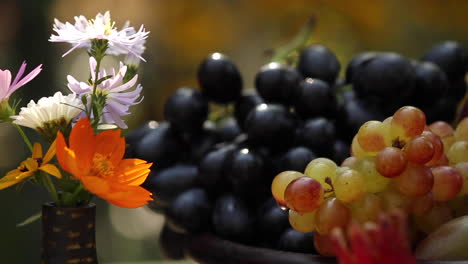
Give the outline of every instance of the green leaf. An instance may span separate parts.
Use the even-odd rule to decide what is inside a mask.
[[[33,215],[24,220],[24,221],[17,224],[16,227],[22,227],[30,224],[40,219],[42,215],[42,213],[40,212],[38,213]]]
[[[61,190],[71,193],[75,190],[79,183],[79,181],[75,181],[64,179],[59,179],[58,181],[57,179],[57,184]]]

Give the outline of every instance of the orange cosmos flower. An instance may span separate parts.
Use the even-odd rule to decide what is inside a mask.
[[[76,124],[71,131],[68,147],[64,137],[60,131],[57,136],[56,151],[57,159],[64,170],[74,175],[77,179],[81,181],[86,189],[100,197],[117,206],[128,208],[136,208],[144,205],[151,200],[151,193],[140,186],[144,182],[148,175],[152,164],[140,159],[123,159],[125,148],[125,139],[120,136],[120,130],[108,130],[95,135],[88,118],[82,118]]]

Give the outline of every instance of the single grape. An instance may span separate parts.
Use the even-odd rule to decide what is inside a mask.
[[[467,117],[460,121],[455,130],[454,134],[457,141],[468,141],[468,117]]]
[[[340,201],[336,198],[330,198],[325,200],[321,206],[317,209],[315,218],[316,230],[321,234],[329,234],[333,228],[338,227],[344,227],[348,224],[351,219],[351,211],[344,203]]]
[[[461,192],[460,191],[459,195],[463,195],[468,194],[468,162],[462,162],[460,163],[459,163],[454,166],[456,170],[460,173],[463,179],[463,184]]]
[[[444,147],[444,152],[448,151],[453,144],[454,142],[455,144],[456,140],[455,136],[447,136],[449,137],[445,137],[441,138],[442,143]]]
[[[272,183],[271,188],[271,189],[273,196],[278,204],[279,205],[284,207],[286,204],[284,197],[285,190],[289,183],[298,178],[305,176],[301,173],[296,171],[284,171],[275,176]]]
[[[187,231],[194,232],[206,230],[211,226],[212,203],[206,191],[200,188],[193,188],[180,193],[171,203],[167,211],[166,216],[171,226],[176,228],[181,231]]]
[[[357,166],[354,169],[360,172],[364,179],[365,184],[366,192],[376,193],[381,191],[385,189],[389,183],[390,179],[383,176],[376,170],[375,164],[375,160],[370,157],[365,158],[361,159],[357,162]]]
[[[468,162],[468,141],[456,141],[450,148],[447,152],[447,156],[450,162],[450,164],[455,164],[463,162]]]
[[[327,158],[319,157],[321,158],[316,158],[310,161],[308,165],[309,166],[313,167],[314,166],[318,163],[319,164],[323,164],[331,168],[331,169],[335,169],[337,168],[337,164],[332,160]]]
[[[278,164],[274,164],[281,170],[279,171],[289,170],[300,171],[304,171],[306,167],[310,161],[316,158],[315,153],[308,148],[303,146],[299,146],[288,149],[288,151],[280,156]]]
[[[183,159],[182,155],[188,152],[186,149],[186,145],[182,142],[175,129],[166,122],[161,122],[156,128],[150,131],[144,136],[140,140],[135,149],[137,157],[156,164],[158,168],[167,168],[179,160]]]
[[[393,112],[397,109],[392,109],[397,105],[407,100],[409,96],[413,93],[415,81],[415,71],[409,60],[398,54],[389,52],[385,53],[380,53],[373,58],[367,61],[353,73],[353,88],[360,97],[365,98],[373,98],[372,100],[381,102],[380,109],[390,108]],[[387,99],[392,97],[392,101]]]
[[[166,120],[173,126],[181,131],[186,132],[193,133],[201,130],[203,123],[207,117],[209,108],[208,101],[204,98],[200,92],[192,88],[183,87],[176,90],[167,100],[164,106],[164,115]]]
[[[355,169],[357,165],[358,159],[359,158],[353,157],[352,156],[347,158],[341,163],[341,167],[347,167],[351,169]]]
[[[242,242],[250,242],[253,238],[253,234],[255,217],[245,204],[237,197],[232,194],[227,193],[217,199],[214,206],[212,218],[213,228],[217,235],[230,240]]]
[[[277,206],[276,201],[271,197],[270,197],[264,201],[257,210],[256,224],[255,227],[255,233],[258,238],[260,238],[260,241],[272,246],[275,245],[279,237],[284,231],[290,227],[288,216],[288,211],[284,210]]]
[[[367,63],[371,60],[375,58],[378,54],[377,52],[365,52],[356,55],[352,58],[347,67],[345,77],[346,75],[346,83],[349,84],[353,82],[354,77],[355,73],[359,71]]]
[[[332,257],[330,256],[335,256],[334,249],[332,245],[332,243],[329,238],[329,235],[327,234],[314,233],[314,241],[313,241],[316,251],[322,256],[327,256]]]
[[[409,141],[405,146],[404,151],[406,155],[407,160],[411,162],[419,163],[420,164],[424,164],[432,160],[435,152],[435,149],[430,139],[424,136],[417,136]]]
[[[395,112],[391,121],[391,127],[392,139],[398,138],[401,140],[407,140],[414,137],[420,135],[424,131],[426,123],[426,118],[424,113],[419,109],[415,107],[410,106],[406,106],[399,109]]]
[[[186,190],[193,188],[197,185],[198,172],[198,168],[195,166],[187,164],[179,164],[172,167],[167,168],[157,172],[151,172],[149,179],[145,185],[145,187],[153,193],[160,203],[169,203],[176,198],[178,194]]]
[[[336,97],[333,90],[327,83],[323,81],[318,79],[307,78],[300,83],[293,99],[293,105],[297,114],[304,118],[311,118],[319,116],[334,117],[338,106]]]
[[[302,73],[303,76],[320,79],[330,84],[334,83],[337,77],[340,70],[340,64],[338,60],[334,54],[326,47],[322,45],[312,45],[302,50],[299,56],[299,60],[297,66],[298,70]]]
[[[369,221],[377,221],[378,217],[384,208],[384,200],[379,196],[375,194],[371,193],[366,193],[362,199],[355,201],[350,204],[350,207],[353,219],[357,220],[358,222],[363,223]]]
[[[466,72],[466,67],[468,59],[466,52],[460,43],[453,41],[444,41],[446,42],[439,43],[435,45],[423,56],[422,60],[432,62],[438,65],[446,74],[449,80],[454,80],[459,79],[464,77]]]
[[[436,64],[429,62],[419,62],[414,64],[416,81],[415,79],[415,87],[411,102],[416,106],[421,107],[431,107],[442,97],[446,94],[449,84],[446,75]]]
[[[414,216],[414,221],[419,230],[423,231],[424,233],[428,234],[435,230],[441,225],[447,222],[453,218],[453,213],[451,209],[444,203],[435,203],[431,210],[425,214],[421,216]]]
[[[405,195],[400,192],[394,187],[392,186],[377,194],[382,200],[385,211],[390,211],[394,209],[399,209],[404,211],[405,212],[409,212],[411,208],[412,200],[412,198]]]
[[[425,137],[430,140],[434,148],[434,154],[432,158],[429,162],[426,163],[427,166],[432,166],[438,162],[442,157],[444,153],[444,146],[439,136],[438,136],[434,133],[430,131],[423,131],[422,136]]]
[[[357,134],[358,143],[365,152],[376,152],[380,151],[387,146],[391,145],[390,139],[389,130],[387,126],[383,123],[378,121],[368,121],[362,125]]]
[[[289,183],[285,190],[284,196],[287,207],[292,209],[300,213],[304,213],[312,211],[316,209],[323,203],[324,195],[324,190],[321,184],[316,180],[312,178],[308,177],[299,177]]]
[[[376,169],[382,176],[390,178],[395,177],[399,175],[403,172],[406,167],[407,161],[408,161],[404,152],[397,148],[391,147],[386,147],[376,155],[375,162]]]
[[[276,62],[272,62],[262,67],[255,77],[255,86],[258,93],[263,99],[270,103],[290,104],[302,78],[299,73],[293,68]]]
[[[296,126],[295,116],[286,109],[283,105],[269,104],[260,104],[250,111],[245,121],[245,129],[248,136],[248,140],[253,144],[273,147],[281,149],[287,148],[293,143],[294,135],[294,129]]]
[[[262,158],[263,157],[251,149],[245,148],[234,150],[226,162],[230,164],[225,168],[229,171],[226,171],[227,180],[231,185],[234,192],[239,195],[244,196],[250,196],[258,193],[258,188],[264,183],[263,175],[265,168],[265,164]]]
[[[439,201],[447,201],[452,199],[458,195],[462,188],[463,184],[463,178],[461,174],[454,168],[447,166],[438,166],[431,169],[434,179],[434,184],[432,190],[434,196],[434,200]]]
[[[298,128],[296,139],[299,143],[306,146],[315,151],[320,155],[327,154],[332,150],[330,146],[330,142],[334,142],[336,138],[336,129],[334,124],[331,120],[321,117],[316,118],[307,119],[299,129]]]
[[[434,205],[434,197],[431,191],[425,195],[416,197],[415,197],[412,202],[411,207],[411,213],[414,215],[419,216],[423,216],[429,212],[432,208]]]
[[[363,176],[357,171],[352,169],[345,168],[347,169],[341,170],[337,173],[334,183],[333,184],[334,190],[336,198],[343,202],[348,203],[361,199],[364,195],[366,190]]]
[[[306,233],[315,231],[315,217],[317,210],[311,211],[312,212],[302,213],[302,214],[290,209],[289,212],[289,222],[292,227],[296,230],[303,233]]]
[[[408,162],[408,163],[404,171],[397,178],[393,178],[393,182],[397,185],[399,191],[404,194],[410,196],[419,196],[427,194],[433,188],[434,178],[430,169],[427,167],[418,163]]]
[[[311,161],[307,166],[305,170],[304,175],[312,178],[316,180],[326,189],[330,188],[328,181],[334,183],[336,175],[336,170],[337,166],[334,162],[328,159],[323,158],[319,158]],[[332,192],[326,194],[326,196],[332,195]]]
[[[198,80],[203,93],[207,98],[218,103],[228,103],[236,100],[240,97],[242,88],[242,78],[238,69],[234,63],[225,55],[218,53],[213,53],[208,56],[200,65],[198,69]]]
[[[442,138],[452,136],[454,135],[454,131],[450,124],[446,123],[448,122],[441,121],[437,121],[429,125],[429,129],[434,133],[440,137]]]
[[[363,158],[369,156],[371,156],[373,153],[366,152],[361,146],[358,141],[358,138],[359,137],[355,136],[352,141],[351,148],[351,155],[354,157],[359,158]]]

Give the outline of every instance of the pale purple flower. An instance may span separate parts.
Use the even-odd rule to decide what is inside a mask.
[[[115,23],[111,20],[109,10],[103,15],[100,13],[96,15],[95,19],[88,20],[83,16],[75,17],[75,25],[68,22],[63,23],[56,19],[55,18],[53,29],[58,35],[51,35],[49,41],[54,42],[66,42],[72,44],[72,48],[62,56],[65,56],[77,48],[85,47],[89,49],[91,46],[91,40],[96,39],[103,39],[108,41],[108,49],[106,53],[115,55],[128,54],[132,54],[144,60],[141,56],[141,45],[148,36],[149,32],[147,32],[142,24],[138,31],[126,24],[120,31],[115,28]]]
[[[139,83],[133,91],[132,89],[138,80],[138,75],[136,75],[129,81],[123,84],[123,79],[128,68],[121,62],[119,71],[115,72],[113,68],[108,73],[103,69],[101,69],[98,75],[98,80],[109,75],[112,76],[98,85],[96,92],[99,95],[106,96],[106,104],[103,110],[103,115],[100,121],[102,123],[111,124],[115,124],[121,128],[127,128],[127,126],[121,117],[130,114],[129,107],[140,103],[143,98],[139,100],[142,87]],[[85,96],[91,94],[93,91],[93,84],[78,81],[70,75],[67,76],[69,89],[78,95]],[[91,80],[96,80],[95,72],[97,63],[94,57],[90,57],[89,61],[91,74]]]
[[[22,86],[23,86],[29,82],[33,79],[41,72],[42,68],[42,64],[36,67],[36,68],[23,78],[22,77],[25,71],[27,64],[23,62],[13,82],[10,81],[12,76],[10,70],[0,70],[0,102],[1,102],[10,97],[12,93]]]

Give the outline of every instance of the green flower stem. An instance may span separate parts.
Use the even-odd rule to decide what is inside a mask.
[[[67,197],[69,198],[64,201],[65,206],[66,205],[72,205],[72,203],[74,203],[76,198],[77,198],[81,191],[85,189],[84,188],[81,182],[80,182],[76,189],[74,191],[71,196]]]
[[[33,148],[33,147],[29,139],[20,126],[16,124],[12,124],[16,127],[24,141],[28,147],[32,154]]]
[[[316,23],[316,17],[312,15],[307,22],[296,36],[289,42],[285,45],[275,50],[272,57],[271,62],[281,62],[286,61],[291,54],[295,51],[301,49],[306,45],[310,38]]]
[[[55,202],[59,204],[60,205],[59,199],[58,198],[58,194],[54,184],[51,179],[50,175],[46,174],[47,173],[42,173],[43,175],[44,180],[44,184],[48,190]]]

